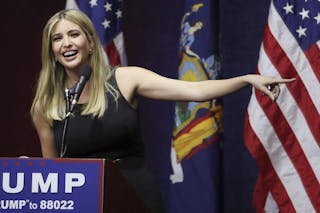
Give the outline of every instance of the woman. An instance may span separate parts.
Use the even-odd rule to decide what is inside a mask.
[[[41,143],[42,155],[46,158],[52,158],[59,157],[58,150],[60,150],[64,119],[66,115],[64,92],[65,88],[71,88],[79,79],[80,67],[88,63],[92,69],[91,77],[84,87],[73,114],[71,117],[66,138],[67,145],[64,157],[86,158],[95,157],[113,160],[135,188],[142,199],[153,212],[161,212],[161,200],[157,189],[144,163],[143,146],[139,134],[136,110],[139,96],[164,100],[187,101],[204,101],[220,97],[238,90],[249,84],[260,90],[273,100],[277,98],[280,90],[277,84],[293,81],[295,79],[283,79],[277,80],[273,78],[256,75],[247,75],[224,80],[211,80],[199,82],[189,82],[166,78],[158,75],[146,69],[138,67],[119,67],[113,70],[105,66],[102,58],[101,45],[92,23],[86,15],[76,10],[62,10],[49,19],[43,31],[42,50],[42,65],[35,97],[31,109],[31,115]],[[268,87],[276,84],[274,91],[270,91]],[[145,183],[141,183],[142,178]]]

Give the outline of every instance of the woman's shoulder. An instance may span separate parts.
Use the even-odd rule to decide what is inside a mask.
[[[139,70],[144,68],[142,68],[137,66],[115,66],[117,67],[113,67],[113,72],[126,72]]]
[[[117,85],[118,89],[122,95],[127,101],[131,106],[134,106],[136,101],[136,97],[137,79],[138,75],[137,74],[137,69],[141,69],[139,67],[127,66],[123,66],[115,68],[114,73],[114,77],[116,85]]]
[[[122,81],[126,81],[130,79],[132,79],[133,76],[135,71],[133,70],[135,70],[133,67],[129,66],[116,66],[118,67],[114,67],[111,72],[113,77],[114,78],[116,83],[118,83]]]
[[[141,73],[142,74],[146,72],[150,72],[151,71],[147,69],[142,67],[136,66],[118,66],[113,69],[116,76],[120,76],[124,78],[132,78],[130,79],[137,77],[141,77]]]
[[[132,68],[128,66],[119,66],[111,67],[111,66],[108,68],[110,73],[109,76],[109,80],[117,82],[118,76],[122,76],[120,77],[121,79],[126,78],[126,75],[127,77],[129,71],[133,69]]]

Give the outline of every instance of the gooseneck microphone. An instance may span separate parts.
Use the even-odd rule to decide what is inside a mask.
[[[67,115],[68,116],[72,113],[80,97],[83,89],[86,83],[89,79],[92,71],[91,67],[87,63],[80,68],[80,76],[79,80],[73,88],[71,89],[70,94],[73,95],[72,99]]]
[[[60,157],[64,158],[67,150],[67,147],[66,138],[69,120],[70,116],[74,109],[80,97],[86,83],[89,79],[92,71],[91,67],[87,64],[84,64],[80,69],[79,73],[80,77],[78,82],[73,87],[69,89],[65,89],[66,109],[66,115],[64,120],[64,124],[61,143],[60,153]]]

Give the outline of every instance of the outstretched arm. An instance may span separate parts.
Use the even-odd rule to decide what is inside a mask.
[[[120,67],[117,71],[119,86],[130,92],[133,91],[137,94],[146,97],[155,99],[179,101],[205,101],[224,96],[240,89],[250,84],[267,95],[273,100],[277,98],[279,90],[276,91],[277,87],[274,87],[275,89],[274,93],[267,88],[271,85],[276,85],[280,83],[285,83],[293,81],[295,79],[276,79],[272,77],[268,77],[259,75],[245,75],[228,79],[218,80],[210,80],[195,82],[191,82],[168,78],[161,76],[146,69],[138,67]],[[125,85],[127,86],[120,86]]]

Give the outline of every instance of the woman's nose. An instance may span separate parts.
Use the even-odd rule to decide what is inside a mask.
[[[71,38],[66,37],[64,40],[64,44],[63,42],[64,47],[70,47],[72,44],[71,40],[69,39]]]

